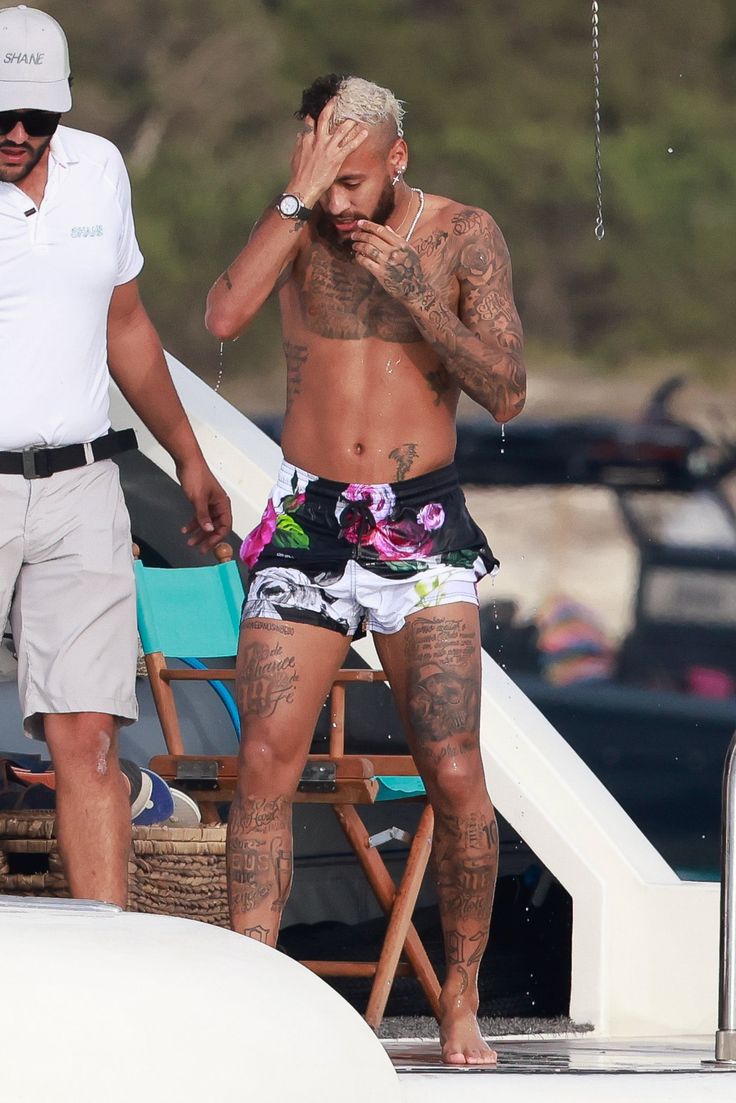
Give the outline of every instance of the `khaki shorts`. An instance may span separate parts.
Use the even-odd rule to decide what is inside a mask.
[[[30,481],[19,475],[0,475],[0,626],[10,617],[18,664],[18,684],[26,734],[43,740],[43,713],[96,712],[116,716],[125,724],[137,719],[135,680],[137,648],[135,589],[132,562],[130,524],[120,485],[118,467],[109,459],[81,468]]]

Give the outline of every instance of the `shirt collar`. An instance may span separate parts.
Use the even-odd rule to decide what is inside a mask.
[[[74,143],[69,129],[65,127],[58,127],[52,139],[49,148],[50,156],[56,164],[67,167],[72,164],[77,163],[79,159],[74,148]]]

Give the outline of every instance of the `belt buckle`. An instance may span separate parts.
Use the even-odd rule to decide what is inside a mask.
[[[43,452],[47,450],[39,446],[32,446],[23,450],[21,454],[22,460],[22,471],[23,477],[27,480],[32,480],[47,477],[50,473],[48,470],[48,459],[46,462],[46,471],[38,471],[36,467],[36,453]]]

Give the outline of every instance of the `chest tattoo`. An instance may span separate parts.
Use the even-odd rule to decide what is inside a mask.
[[[385,293],[371,275],[350,260],[344,260],[321,243],[315,243],[306,261],[299,294],[304,322],[309,330],[325,337],[346,340],[357,340],[372,336],[388,342],[407,343],[422,340],[420,335],[405,308]]]

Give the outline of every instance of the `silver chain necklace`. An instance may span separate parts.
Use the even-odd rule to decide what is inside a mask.
[[[418,209],[414,218],[405,237],[405,241],[409,242],[423,212],[425,204],[425,198],[423,190],[419,188],[411,188],[412,193],[419,195],[419,204]]]

